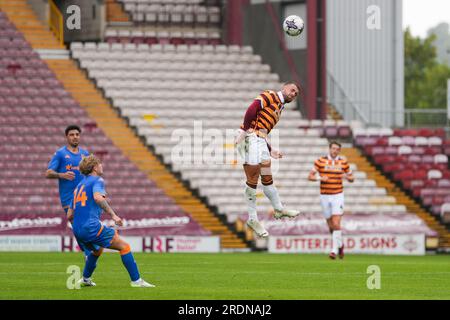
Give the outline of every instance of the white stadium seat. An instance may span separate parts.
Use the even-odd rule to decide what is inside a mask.
[[[79,59],[82,66],[113,101],[147,143],[153,145],[156,153],[162,156],[164,163],[169,164],[185,178],[222,213],[234,219],[245,211],[243,201],[244,175],[241,161],[233,147],[234,136],[242,121],[247,106],[262,90],[270,88],[275,89],[281,85],[279,75],[270,72],[270,66],[262,64],[260,56],[254,55],[252,47],[199,45],[146,44],[96,43],[72,43],[71,48],[73,56]],[[307,181],[307,177],[316,159],[328,153],[328,140],[320,136],[320,130],[311,127],[327,125],[334,126],[349,126],[345,121],[310,121],[303,119],[298,111],[287,105],[282,114],[282,118],[271,136],[271,143],[285,153],[285,159],[273,162],[274,181],[286,206],[301,208],[307,212],[321,212],[319,200],[319,183]],[[378,188],[374,180],[368,179],[366,173],[358,171],[356,164],[350,164],[357,180],[352,184],[345,182],[346,202],[346,212],[377,213],[405,213],[405,208],[396,204],[384,188]],[[221,133],[221,141],[216,142],[216,151],[221,151],[232,158],[222,159],[219,164],[204,161],[206,143],[202,146],[194,145],[193,140],[212,132]],[[191,148],[191,161],[175,158],[173,153],[175,146]],[[382,135],[388,131],[383,128],[354,129],[354,133]],[[262,196],[258,201],[260,211],[270,210],[270,203]],[[190,140],[180,142],[176,134],[187,134]],[[195,122],[201,125],[201,130],[193,127]],[[443,160],[436,156],[436,162]]]

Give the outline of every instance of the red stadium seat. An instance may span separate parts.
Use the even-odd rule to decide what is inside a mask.
[[[374,163],[378,165],[390,164],[395,162],[395,156],[382,154],[383,155],[378,155],[374,156]]]
[[[401,171],[394,174],[394,179],[398,181],[411,180],[415,178],[416,178],[413,172],[409,171]]]
[[[10,95],[12,96],[21,97],[25,95],[26,95],[26,93],[25,89],[24,89],[20,87],[14,87],[16,88],[11,88],[10,91]]]
[[[346,139],[351,138],[352,134],[352,131],[350,127],[348,126],[342,126],[338,128],[338,136],[342,139]]]
[[[427,174],[428,174],[426,170],[419,170],[415,172],[414,171],[414,175],[416,179],[421,180],[426,180],[427,178]]]
[[[425,155],[423,156],[422,157],[422,162],[425,163],[429,163],[433,164],[434,162],[434,156],[430,155]]]
[[[329,126],[324,129],[324,135],[329,138],[337,138],[338,136],[338,128],[334,126]]]
[[[421,156],[415,154],[408,156],[408,161],[412,163],[418,163],[422,162],[422,160]]]
[[[435,206],[439,206],[443,204],[444,202],[444,196],[435,196],[432,198],[432,202],[431,205]]]
[[[406,166],[404,164],[398,163],[394,163],[396,164],[387,164],[383,166],[383,171],[387,173],[389,173],[401,171],[406,169]]]
[[[434,136],[440,137],[441,139],[445,139],[446,135],[446,133],[444,129],[443,128],[439,128],[434,130]]]
[[[388,137],[383,137],[379,138],[376,142],[376,145],[379,146],[389,146],[389,144]]]

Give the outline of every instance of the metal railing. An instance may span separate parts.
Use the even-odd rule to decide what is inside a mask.
[[[421,127],[432,127],[436,128],[440,127],[449,128],[450,130],[450,122],[447,115],[447,109],[427,109],[407,108],[403,111],[383,110],[372,110],[371,112],[372,116],[382,114],[391,114],[394,118],[399,115],[404,115],[404,127],[408,128]]]
[[[347,95],[344,90],[329,71],[327,69],[327,102],[335,107],[337,111],[341,114],[344,119],[348,121],[355,120],[361,121],[364,125],[368,125],[370,121],[369,115],[368,115],[359,108],[355,101],[352,101]],[[362,101],[359,103],[365,104],[369,104],[369,101]]]
[[[327,77],[328,103],[334,106],[344,119],[348,121],[355,120],[361,121],[365,126],[382,125],[380,121],[384,118],[391,119],[390,124],[384,124],[388,126],[395,126],[396,119],[404,119],[404,127],[408,128],[421,127],[443,127],[450,132],[450,121],[445,108],[437,109],[406,108],[402,111],[387,109],[374,109],[369,101],[359,101],[351,100],[330,72],[327,71]]]
[[[49,18],[48,22],[50,29],[55,35],[60,43],[60,44],[64,44],[64,32],[63,15],[55,4],[53,0],[49,0]]]

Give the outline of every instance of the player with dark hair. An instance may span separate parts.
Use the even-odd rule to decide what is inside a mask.
[[[74,234],[78,242],[91,251],[87,258],[82,278],[79,283],[83,286],[96,286],[91,277],[96,267],[98,259],[103,252],[103,248],[107,248],[119,251],[121,256],[122,261],[130,276],[132,287],[154,287],[154,285],[147,283],[141,278],[129,244],[120,237],[117,231],[112,228],[102,225],[100,221],[100,217],[103,211],[110,215],[117,226],[123,226],[122,219],[117,215],[107,202],[103,176],[103,167],[101,161],[93,155],[91,155],[82,159],[80,166],[80,171],[85,176],[75,189],[70,207],[67,214],[67,218],[72,222]]]
[[[316,160],[308,178],[311,182],[320,180],[320,198],[323,214],[327,222],[332,238],[332,250],[328,257],[334,260],[338,254],[340,259],[344,259],[344,246],[342,238],[341,224],[341,220],[344,210],[343,178],[347,179],[350,183],[354,181],[354,177],[346,158],[339,155],[341,150],[341,144],[333,140],[329,145],[329,154]],[[318,172],[319,178],[315,178]]]
[[[65,129],[65,133],[67,144],[56,151],[49,163],[45,176],[49,179],[58,179],[59,185],[59,194],[62,207],[66,214],[73,196],[74,189],[83,178],[79,170],[79,164],[82,158],[89,155],[88,151],[79,147],[81,132],[80,126],[75,125],[70,125]],[[80,246],[80,249],[85,252],[85,257],[89,256],[90,251],[86,250]]]
[[[244,169],[246,176],[246,187],[244,192],[249,216],[246,224],[260,237],[268,237],[268,233],[258,219],[256,205],[256,192],[258,181],[260,177],[263,187],[263,192],[270,201],[274,209],[274,217],[277,219],[284,217],[296,217],[299,213],[298,211],[285,209],[280,200],[278,192],[276,188],[273,184],[273,179],[271,169],[271,157],[275,159],[281,159],[284,155],[271,147],[266,140],[268,135],[280,119],[285,104],[294,101],[297,97],[300,91],[300,86],[293,82],[287,82],[282,86],[281,90],[277,92],[269,90],[265,91],[258,96],[248,108],[235,143],[241,156],[244,160]]]

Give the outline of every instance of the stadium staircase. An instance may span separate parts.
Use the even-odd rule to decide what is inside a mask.
[[[343,120],[343,118],[337,110],[334,105],[331,104],[327,104],[327,116],[329,119],[338,120]]]
[[[405,205],[408,212],[414,213],[427,223],[428,226],[439,234],[439,243],[428,243],[427,247],[436,247],[437,245],[444,250],[450,250],[450,234],[446,228],[433,216],[425,210],[413,199],[394,183],[385,176],[372,164],[369,161],[357,148],[345,148],[341,151],[348,158],[349,162],[357,164],[358,169],[366,173],[368,178],[375,180],[378,186],[386,189],[389,196],[395,197],[397,203]],[[434,239],[430,239],[430,241],[435,241]]]
[[[161,189],[174,200],[176,204],[189,214],[204,228],[221,237],[221,248],[227,250],[241,250],[247,248],[247,244],[223,224],[211,211],[170,173],[141,141],[127,124],[112,107],[110,103],[78,67],[74,61],[61,59],[55,60],[44,60],[64,87],[85,110],[90,117],[95,120],[97,125],[125,155]],[[26,40],[28,40],[33,49],[66,49],[59,45],[53,35],[38,19],[26,1],[12,1],[0,0],[0,9],[6,12],[11,22],[23,33]]]
[[[239,248],[246,248],[245,243],[234,234],[198,199],[193,196],[160,162],[144,145],[118,114],[114,110],[108,102],[72,60],[63,61],[59,60],[47,60],[48,64],[65,87],[86,110],[90,117],[94,118],[98,125],[123,152],[132,161],[154,181],[158,187],[165,191],[168,196],[172,197],[177,204],[188,213],[203,227],[216,235],[220,235],[222,248],[228,249]]]
[[[65,49],[63,45],[61,45],[48,29],[37,17],[32,9],[26,1],[22,0],[0,0],[0,9],[6,13],[11,21],[13,22],[18,30],[23,33],[26,40],[35,49]]]
[[[124,9],[122,3],[116,0],[107,0],[106,3],[106,7],[107,19],[108,23],[114,23],[119,22],[117,23],[130,22],[129,17],[125,10]]]

